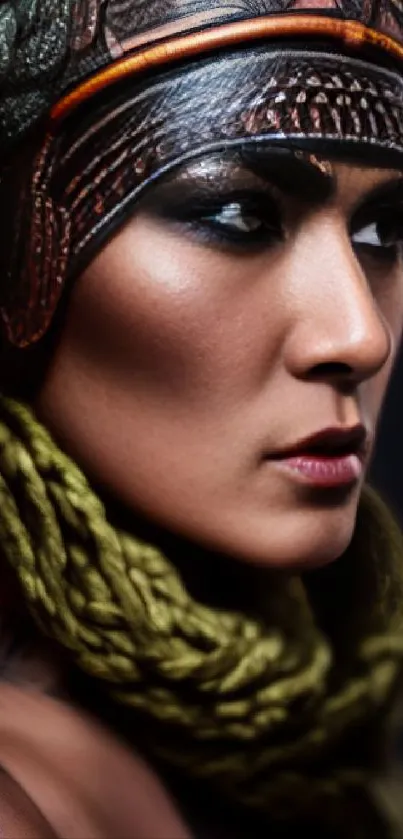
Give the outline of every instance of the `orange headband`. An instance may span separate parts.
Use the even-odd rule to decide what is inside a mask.
[[[140,73],[165,66],[176,61],[194,57],[209,51],[271,37],[323,37],[341,41],[345,45],[356,48],[371,46],[383,50],[393,57],[403,62],[403,47],[391,37],[376,31],[358,22],[308,15],[297,15],[268,16],[229,23],[204,31],[177,37],[165,42],[148,47],[130,56],[119,60],[101,70],[62,98],[52,109],[50,114],[52,122],[58,121],[69,114],[75,108],[102,90],[122,80]]]

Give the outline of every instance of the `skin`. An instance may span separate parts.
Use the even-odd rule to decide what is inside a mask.
[[[288,183],[272,185],[273,177],[240,170],[230,178],[250,181],[280,207],[284,237],[246,250],[213,241],[154,212],[163,197],[164,184],[154,187],[126,225],[96,257],[72,290],[60,339],[35,403],[40,416],[63,446],[92,479],[132,511],[159,526],[203,546],[250,563],[286,568],[317,566],[335,559],[345,551],[352,537],[363,478],[342,491],[312,488],[266,456],[326,427],[350,428],[360,422],[367,428],[370,451],[403,324],[403,269],[401,255],[380,258],[378,248],[353,246],[351,230],[360,208],[372,201],[373,191],[399,177],[397,172],[334,163],[332,177],[318,193]],[[217,181],[227,177],[224,163],[214,160],[197,166],[193,173],[204,178],[213,192]],[[184,189],[189,182],[189,172],[175,176]]]

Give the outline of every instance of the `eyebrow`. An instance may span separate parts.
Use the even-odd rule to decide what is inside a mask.
[[[303,155],[296,149],[279,146],[257,146],[243,147],[241,154],[241,158],[244,165],[256,175],[276,187],[282,192],[309,204],[320,204],[328,202],[337,194],[337,179],[334,174],[330,174],[320,167],[318,163],[311,162],[309,154]]]
[[[403,202],[403,173],[396,172],[396,175],[393,175],[385,181],[375,186],[364,196],[358,201],[356,210],[365,205],[382,204],[382,202]]]
[[[329,174],[325,169],[321,169],[318,163],[311,162],[309,154],[299,155],[296,149],[278,146],[263,146],[242,149],[242,162],[256,175],[265,180],[286,194],[303,202],[314,205],[327,203],[337,195],[338,181],[336,174]],[[375,186],[357,200],[357,209],[365,205],[379,203],[383,201],[403,201],[403,173],[396,170],[396,174],[391,176],[386,180]]]

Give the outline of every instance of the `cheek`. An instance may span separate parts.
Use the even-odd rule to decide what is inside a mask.
[[[187,409],[193,404],[210,415],[215,403],[222,409],[227,399],[232,403],[267,375],[267,366],[279,342],[275,295],[262,294],[262,284],[259,280],[259,266],[248,260],[231,259],[212,250],[194,246],[168,234],[149,232],[146,222],[136,222],[111,243],[80,280],[70,302],[67,331],[69,343],[80,362],[90,368],[92,377],[109,380],[114,389],[123,387],[164,405],[165,411],[174,400],[177,409],[183,402]]]
[[[371,420],[378,418],[384,402],[395,361],[401,344],[403,331],[403,267],[391,278],[389,283],[385,283],[376,289],[375,298],[378,307],[390,336],[391,353],[388,361],[377,375],[361,386],[361,391],[363,395],[363,407]]]
[[[370,283],[373,289],[374,297],[380,313],[389,331],[391,339],[391,345],[394,358],[401,340],[403,325],[403,259],[402,257],[397,265],[388,271],[381,272],[379,276],[370,277]]]

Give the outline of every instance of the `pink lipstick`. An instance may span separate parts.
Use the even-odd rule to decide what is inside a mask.
[[[313,486],[333,488],[351,486],[359,481],[363,474],[365,461],[367,456],[368,446],[366,429],[361,424],[350,428],[328,428],[311,435],[283,450],[269,456],[269,460],[276,462],[280,467],[292,473],[300,480]]]
[[[291,470],[297,473],[311,484],[324,487],[336,487],[353,484],[361,478],[363,470],[362,463],[356,455],[334,456],[317,456],[305,454],[298,457],[284,459],[283,464]]]

